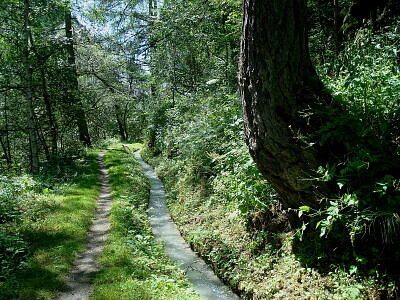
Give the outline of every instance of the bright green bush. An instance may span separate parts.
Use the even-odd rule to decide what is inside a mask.
[[[38,199],[33,199],[37,201],[32,201],[30,192],[34,189],[37,184],[32,178],[27,176],[17,177],[13,177],[1,176],[0,181],[0,282],[12,279],[16,270],[20,267],[27,258],[28,250],[28,245],[15,229],[17,225],[22,223],[24,217],[31,219],[37,217],[43,202]]]
[[[35,182],[32,178],[27,176],[19,177],[14,177],[0,176],[0,224],[12,221],[18,222],[26,210],[24,210],[24,202],[28,191],[33,189]]]
[[[198,184],[210,193],[210,201],[225,201],[231,205],[232,209],[239,209],[244,218],[248,218],[255,210],[268,209],[274,197],[274,192],[261,175],[249,154],[244,141],[239,95],[235,94],[216,93],[211,96],[199,93],[181,99],[175,106],[164,109],[162,116],[158,115],[157,120],[158,126],[152,127],[153,132],[152,151],[162,155],[163,159],[158,163],[158,171],[169,187],[170,195],[178,196],[181,183],[176,180],[177,176],[190,185]]]
[[[47,299],[53,298],[62,286],[62,280],[68,272],[77,253],[82,251],[87,231],[94,214],[95,202],[98,195],[98,164],[96,160],[96,153],[92,152],[82,156],[65,156],[63,161],[44,170],[40,176],[4,176],[0,177],[0,274],[0,299],[7,299],[28,298]]]
[[[213,178],[212,184],[215,197],[221,197],[238,206],[243,215],[248,216],[255,210],[268,210],[275,198],[273,190],[261,175],[255,164],[249,155],[247,147],[242,143],[231,143],[231,149],[222,155],[214,157],[213,161],[217,165],[213,168],[216,170],[216,174]]]

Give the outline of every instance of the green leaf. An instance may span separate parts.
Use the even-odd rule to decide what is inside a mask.
[[[350,275],[352,275],[356,274],[358,270],[357,266],[351,265],[349,271]]]
[[[321,221],[318,221],[315,228],[317,229],[321,224]]]
[[[326,227],[321,227],[320,237],[323,237],[326,233]]]
[[[311,208],[308,206],[302,206],[298,208],[300,209],[298,210],[305,212],[310,212]]]

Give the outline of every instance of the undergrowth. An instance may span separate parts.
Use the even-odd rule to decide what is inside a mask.
[[[94,216],[95,201],[99,193],[98,166],[96,159],[97,153],[92,152],[82,156],[73,156],[65,157],[63,163],[43,174],[39,177],[23,176],[1,176],[0,181],[1,190],[0,195],[0,299],[51,299],[64,285],[63,278],[69,271],[77,253],[83,250],[85,239],[91,220]]]
[[[343,263],[348,272],[363,276],[373,274],[376,278],[383,279],[390,285],[397,280],[400,260],[399,242],[400,228],[400,173],[399,168],[400,162],[399,123],[400,104],[399,100],[400,90],[399,68],[400,64],[398,57],[400,45],[399,40],[399,21],[375,33],[365,29],[358,31],[353,40],[345,43],[343,51],[337,56],[336,61],[319,66],[318,71],[325,84],[333,95],[334,101],[340,105],[340,112],[336,107],[325,112],[331,120],[316,133],[320,143],[333,149],[336,157],[319,169],[320,181],[330,182],[337,187],[336,197],[326,198],[327,206],[317,210],[302,206],[299,213],[307,214],[310,219],[307,225],[310,231],[317,231],[322,239],[320,246],[328,246],[324,253],[337,248],[347,251],[339,256],[347,258]],[[332,247],[333,243],[340,246]],[[307,258],[308,263],[313,260]]]
[[[337,187],[337,193],[330,199],[321,199],[321,209],[317,210],[304,206],[293,209],[304,222],[301,228],[289,228],[286,212],[280,209],[278,197],[257,170],[243,142],[239,95],[224,93],[223,89],[214,91],[212,98],[204,91],[185,96],[161,107],[149,128],[146,148],[143,156],[155,166],[166,187],[171,212],[186,238],[201,255],[212,264],[218,274],[244,295],[264,299],[278,298],[367,299],[398,298],[398,264],[400,260],[398,245],[400,231],[399,204],[399,107],[399,33],[397,24],[378,33],[361,30],[355,39],[344,44],[345,49],[331,62],[319,67],[319,74],[333,95],[337,105],[322,112],[331,122],[326,123],[311,137],[312,141],[330,148],[334,154],[326,165],[319,168],[319,177],[314,181],[328,181]]]
[[[129,151],[127,146],[110,150],[105,156],[105,160],[108,167],[112,190],[113,204],[111,212],[111,230],[108,236],[107,244],[99,260],[102,266],[101,270],[94,274],[94,287],[91,299],[199,299],[190,287],[182,271],[166,257],[165,248],[154,240],[146,210],[148,205],[149,187],[147,180],[144,175],[142,169],[133,156],[133,150],[138,150],[139,145],[129,145]]]
[[[328,272],[320,272],[318,268],[307,266],[307,262],[300,260],[294,253],[300,251],[295,243],[296,237],[293,232],[275,233],[249,227],[248,218],[242,218],[240,207],[240,203],[227,202],[223,194],[212,193],[209,188],[203,184],[194,184],[192,178],[183,172],[178,173],[175,161],[167,158],[158,157],[152,158],[149,151],[142,154],[147,160],[156,165],[157,172],[164,182],[168,197],[169,209],[181,232],[190,245],[210,264],[218,275],[244,298],[251,299],[379,299],[380,291],[385,288],[378,283],[373,277],[367,278],[362,278],[343,269],[339,260],[335,265],[331,265]],[[309,256],[318,256],[318,250],[312,251],[312,242],[310,242]],[[259,214],[253,213],[253,220]]]

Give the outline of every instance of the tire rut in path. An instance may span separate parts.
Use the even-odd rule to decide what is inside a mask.
[[[226,286],[225,286],[206,263],[192,251],[180,234],[175,224],[171,218],[168,211],[165,200],[165,194],[163,185],[161,181],[156,175],[152,167],[143,161],[139,153],[135,151],[135,157],[144,169],[146,177],[150,180],[149,216],[154,235],[156,240],[164,243],[168,256],[173,260],[179,264],[181,269],[185,271],[186,275],[199,295],[205,299],[215,300],[220,299],[229,300],[240,299]]]
[[[107,169],[103,159],[105,154],[108,151],[102,151],[97,158],[100,168],[100,194],[97,200],[96,219],[93,221],[88,233],[87,240],[85,246],[85,251],[78,256],[74,264],[74,266],[67,279],[65,291],[62,292],[54,299],[59,300],[84,300],[89,298],[91,288],[90,275],[91,273],[100,269],[100,265],[96,260],[98,256],[102,253],[110,226],[109,216],[112,202],[111,191]]]

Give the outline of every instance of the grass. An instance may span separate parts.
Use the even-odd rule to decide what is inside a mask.
[[[380,299],[383,286],[372,277],[361,277],[356,274],[351,274],[341,267],[340,262],[335,265],[331,265],[329,271],[322,273],[319,269],[308,266],[301,261],[296,254],[298,250],[295,241],[295,233],[291,232],[279,234],[274,234],[263,231],[254,232],[246,226],[244,218],[240,216],[238,204],[232,203],[220,198],[204,185],[194,183],[190,176],[175,171],[177,163],[170,159],[161,157],[151,158],[150,154],[146,152],[143,156],[157,167],[157,173],[163,180],[167,193],[170,212],[185,238],[192,246],[214,269],[218,275],[222,278],[244,297],[251,299]],[[309,251],[309,255],[319,255],[314,253]]]
[[[92,151],[82,159],[75,159],[71,167],[62,174],[63,178],[29,178],[32,188],[24,190],[23,195],[19,195],[24,202],[19,203],[19,208],[22,212],[15,218],[0,225],[3,234],[2,238],[17,236],[23,241],[23,246],[20,250],[22,258],[19,264],[10,269],[9,275],[0,282],[0,299],[52,299],[64,285],[63,277],[68,274],[77,254],[83,250],[88,228],[95,214],[95,202],[99,193],[99,168],[96,161],[97,153]]]
[[[140,144],[121,147],[115,146],[106,154],[105,159],[108,169],[112,188],[113,204],[111,212],[111,229],[105,249],[99,260],[102,266],[101,270],[94,274],[94,287],[91,299],[141,299],[200,299],[193,291],[181,270],[166,257],[164,247],[154,240],[146,210],[148,204],[149,186],[141,168],[134,158],[133,151],[140,149]]]
[[[62,169],[57,176],[53,175],[37,178],[26,176],[9,178],[1,176],[0,211],[0,299],[53,299],[65,285],[64,279],[69,272],[77,254],[83,251],[88,229],[95,214],[96,200],[99,193],[99,169],[96,159],[98,151],[79,158],[73,158],[67,168]],[[111,215],[112,226],[104,252],[99,259],[103,268],[93,275],[94,289],[91,299],[201,299],[193,291],[182,271],[166,257],[164,248],[154,240],[146,211],[149,192],[148,184],[140,166],[131,153],[139,148],[139,144],[124,146],[114,143],[105,157],[108,166],[112,188],[113,204]]]

